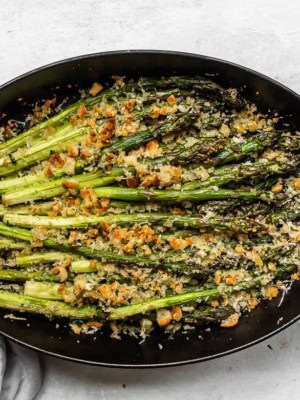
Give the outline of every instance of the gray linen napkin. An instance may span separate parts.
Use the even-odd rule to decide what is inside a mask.
[[[33,400],[40,390],[42,383],[42,370],[40,360],[38,354],[33,351],[11,342],[9,342],[0,337],[0,400]]]

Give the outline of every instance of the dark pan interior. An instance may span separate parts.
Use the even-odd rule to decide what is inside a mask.
[[[263,303],[252,312],[244,316],[234,329],[224,329],[217,327],[199,328],[193,333],[177,333],[173,339],[168,339],[159,331],[142,343],[136,339],[126,337],[122,340],[111,339],[107,333],[90,336],[78,336],[72,333],[64,321],[50,321],[43,317],[35,316],[26,316],[26,320],[10,320],[3,317],[7,312],[0,312],[0,333],[20,343],[40,351],[67,359],[99,365],[122,367],[149,367],[175,365],[209,359],[236,351],[258,342],[281,330],[297,320],[300,316],[299,304],[300,294],[300,284],[295,284],[285,297],[282,305],[278,307],[279,299],[267,303]],[[30,103],[43,98],[49,98],[54,91],[60,99],[68,95],[71,100],[80,87],[89,87],[95,80],[103,82],[113,75],[139,76],[144,75],[161,75],[170,73],[207,75],[224,86],[242,88],[244,96],[253,101],[263,110],[276,109],[294,129],[300,127],[300,97],[275,81],[245,68],[222,61],[206,57],[182,53],[151,51],[127,51],[98,54],[75,58],[42,68],[25,75],[5,85],[0,88],[0,113],[5,112],[11,118],[22,119],[28,110],[23,105],[24,100]],[[72,88],[67,87],[72,84]]]

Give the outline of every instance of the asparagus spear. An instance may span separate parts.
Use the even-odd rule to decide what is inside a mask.
[[[0,156],[8,154],[23,146],[26,146],[28,142],[31,142],[33,138],[43,137],[44,132],[48,131],[50,127],[51,128],[60,129],[63,124],[65,124],[69,117],[76,112],[81,105],[92,106],[98,103],[105,93],[105,91],[99,95],[94,97],[90,97],[82,100],[71,105],[59,113],[47,119],[25,131],[5,142],[0,144]]]
[[[211,174],[207,180],[196,180],[182,185],[182,190],[193,190],[201,188],[206,188],[212,186],[223,186],[231,182],[239,182],[249,178],[258,178],[262,179],[268,177],[268,175],[282,175],[288,172],[291,172],[297,169],[299,164],[299,160],[292,159],[286,163],[272,162],[257,162],[228,165],[217,168]]]
[[[267,145],[278,136],[278,132],[268,132],[267,136],[265,131],[263,134],[256,135],[254,138],[250,138],[246,143],[241,145],[238,149],[232,148],[222,150],[214,161],[214,164],[224,164],[243,157],[252,152],[260,149]],[[18,191],[13,194],[4,194],[3,199],[4,204],[9,205],[18,204],[24,201],[24,197],[28,196],[28,201],[60,195],[64,192],[60,184],[61,180],[56,180],[54,181],[39,185],[38,188],[29,188]],[[122,143],[123,141],[132,140],[138,135],[133,135],[128,138],[126,138],[116,143],[116,146],[120,144],[119,150],[124,149]],[[106,176],[107,183],[111,183],[115,180],[112,171],[112,177]],[[117,176],[121,176],[123,173],[120,168]],[[107,151],[114,151],[113,148],[108,148]],[[92,187],[96,186],[98,182],[95,182]],[[99,186],[104,184],[100,182]],[[181,118],[187,117],[185,115]],[[39,188],[41,192],[38,192]],[[1,173],[1,166],[0,171]]]
[[[249,138],[244,142],[236,144],[232,141],[223,150],[222,149],[210,163],[216,166],[227,164],[238,161],[250,154],[253,153],[264,150],[266,148],[273,145],[280,138],[281,132],[275,131],[263,131]]]
[[[47,247],[58,250],[73,253],[88,258],[99,260],[102,262],[114,263],[122,265],[136,265],[142,267],[152,268],[156,269],[157,268],[169,270],[176,272],[182,272],[184,273],[192,271],[199,274],[207,272],[202,269],[182,262],[173,262],[167,263],[159,258],[147,258],[140,256],[118,254],[113,252],[94,249],[87,246],[82,246],[76,247],[69,245],[67,241],[58,241],[49,237],[43,241],[44,246]],[[10,227],[0,222],[0,234],[4,236],[26,241],[31,243],[33,237],[30,231],[22,228]]]
[[[32,297],[41,299],[54,300],[63,300],[63,291],[67,290],[71,292],[73,291],[73,286],[70,287],[65,285],[62,291],[62,285],[59,283],[39,282],[35,281],[27,280],[24,285],[24,295]]]
[[[44,171],[36,173],[32,173],[18,177],[10,177],[0,181],[0,194],[1,194],[22,189],[31,185],[40,184],[44,182],[48,182],[62,177],[66,175],[62,167],[52,170],[53,176],[49,177],[45,175]],[[81,160],[76,162],[75,170],[76,174],[82,172],[82,168],[83,164]]]
[[[243,204],[240,199],[231,200],[210,201],[206,203],[202,203],[194,205],[195,206],[189,210],[197,214],[204,215],[211,212],[215,213],[219,215],[223,215],[235,209]],[[131,213],[156,212],[164,208],[164,204],[151,202],[152,203],[141,203],[125,201],[119,201],[115,200],[110,202],[110,207],[109,211],[113,212],[121,210]],[[249,203],[246,204],[249,205]]]
[[[141,78],[137,81],[139,85],[146,90],[158,88],[165,88],[174,87],[182,89],[191,89],[198,93],[214,97],[216,97],[227,105],[231,107],[239,108],[243,106],[243,101],[237,96],[232,92],[223,88],[214,82],[200,77],[193,78],[184,76],[170,76],[170,77],[161,79],[149,78]]]
[[[4,291],[12,293],[23,293],[24,289],[23,287],[23,283],[15,283],[11,282],[11,283],[6,282],[4,283],[0,283],[0,291]]]
[[[42,282],[30,281],[26,281],[24,287],[24,295],[36,298],[50,300],[63,300],[63,296],[65,292],[73,293],[74,287],[72,286],[65,286],[62,291],[61,284],[56,283]],[[235,312],[231,306],[215,308],[207,306],[203,306],[199,307],[190,313],[184,314],[182,318],[185,323],[198,324],[203,324],[215,322],[219,322],[225,319],[231,315]],[[153,320],[155,317],[153,314]]]
[[[72,306],[63,302],[40,299],[18,294],[4,291],[0,291],[0,308],[17,311],[41,314],[50,317],[56,317],[80,320],[87,320],[96,318],[99,319],[103,319],[104,315],[102,311],[97,307],[92,305],[79,307]]]
[[[68,253],[56,252],[43,252],[41,253],[36,253],[31,255],[25,256],[18,256],[15,258],[15,262],[16,266],[23,268],[30,266],[42,264],[48,264],[56,262],[62,261],[68,258],[75,258],[73,254]]]
[[[216,308],[207,306],[207,307],[203,306],[199,307],[191,313],[183,315],[183,319],[185,323],[192,324],[205,324],[219,322],[226,319],[231,315],[235,313],[235,309],[230,306],[226,306]]]
[[[299,220],[300,216],[300,209],[299,207],[295,207],[293,208],[281,210],[270,215],[269,218],[269,219],[272,223],[277,224],[281,222],[282,221],[294,221]]]
[[[1,237],[0,240],[0,249],[9,250],[21,250],[28,247],[28,245],[24,242],[20,242],[5,238]]]
[[[97,215],[70,217],[53,217],[9,214],[5,214],[3,218],[4,223],[15,226],[26,227],[34,227],[43,226],[48,228],[61,229],[83,228],[86,229],[90,226],[99,226],[103,223],[114,224],[121,226],[125,225],[143,224],[143,223],[155,225],[160,223],[168,227],[172,226],[179,227],[197,229],[206,229],[229,230],[239,232],[252,232],[266,229],[265,225],[248,219],[227,217],[229,218],[220,217],[208,218],[201,216],[189,214],[185,215],[161,214],[152,214],[142,213],[140,214],[129,214],[109,215],[95,216]]]
[[[299,152],[300,148],[300,136],[297,132],[292,135],[289,133],[283,133],[275,147],[281,150],[291,152]]]
[[[31,232],[28,230],[14,227],[10,227],[0,222],[0,235],[1,235],[7,238],[11,238],[17,240],[21,240],[27,242],[31,242],[33,238]]]
[[[95,173],[88,173],[72,176],[72,178],[62,178],[40,184],[39,186],[27,187],[18,191],[5,193],[2,197],[2,201],[4,205],[9,206],[13,205],[41,199],[45,199],[61,195],[66,192],[67,192],[68,182],[74,182],[74,189],[78,190],[84,188],[90,188],[113,183],[117,177],[123,175],[123,169],[116,168],[111,170],[109,175],[104,175],[102,171],[99,171]]]
[[[21,187],[21,188],[42,182],[51,180],[52,178],[48,179],[45,175],[43,171],[42,173],[36,174],[31,174],[19,177],[16,177],[0,181],[0,194],[2,194],[9,191],[13,191]],[[55,179],[59,177],[65,175],[62,173],[58,174],[55,174],[54,177]]]
[[[0,176],[5,176],[30,166],[40,161],[47,159],[52,151],[62,151],[69,144],[77,141],[87,132],[87,128],[75,128],[69,126],[65,127],[55,135],[48,139],[44,139],[36,142],[32,147],[27,148],[23,148],[14,153],[13,156],[5,156],[0,159]]]
[[[72,262],[70,268],[71,271],[77,274],[82,273],[86,273],[97,272],[98,270],[97,266],[99,266],[99,261],[96,266],[95,263],[90,260],[84,259],[79,259],[81,260],[73,261]]]
[[[150,299],[150,300],[144,302],[116,308],[108,315],[108,319],[113,320],[121,320],[140,314],[144,314],[150,311],[161,308],[170,307],[177,305],[193,302],[207,302],[233,293],[250,289],[267,284],[276,278],[292,272],[296,268],[295,265],[287,265],[278,269],[274,274],[263,274],[252,277],[235,285],[229,286],[222,286],[186,293],[163,298]]]
[[[51,211],[53,206],[55,203],[54,201],[51,201],[47,202],[42,202],[32,205],[19,205],[11,207],[5,207],[4,205],[0,204],[0,215],[2,218],[4,214],[8,213],[12,213],[21,215],[24,214],[29,215],[27,214],[38,215],[48,215],[49,211]]]
[[[32,279],[39,281],[53,281],[60,282],[61,280],[60,276],[44,271],[39,271],[35,272],[31,271],[3,269],[0,269],[0,282],[1,280],[8,281],[16,281],[14,282],[24,281]]]
[[[241,199],[246,201],[261,200],[268,202],[272,201],[273,196],[271,192],[263,192],[254,190],[250,191],[222,189],[217,190],[207,189],[200,190],[200,189],[185,191],[171,190],[133,189],[118,187],[101,187],[94,190],[97,196],[101,198],[107,198],[119,200],[134,201],[146,201],[169,202],[176,203],[186,201],[186,200],[196,202],[211,200]]]
[[[196,119],[197,115],[187,113],[182,115],[178,117],[178,115],[172,116],[168,119],[159,124],[154,126],[154,128],[147,130],[136,133],[138,134],[131,135],[125,138],[117,140],[114,144],[104,149],[104,153],[110,153],[122,151],[127,151],[153,138],[159,137],[167,134],[180,132],[180,131],[185,129]]]
[[[109,99],[113,99],[118,96],[124,96],[132,91],[140,90],[140,86],[136,83],[125,84],[124,88],[112,89],[108,89],[93,97],[89,97],[72,104],[62,111],[45,120],[5,142],[0,144],[0,156],[9,154],[22,147],[25,146],[35,138],[42,138],[46,131],[48,135],[49,128],[53,129],[53,135],[64,123],[66,126],[71,115],[75,114],[81,105],[84,105],[90,107],[98,103],[104,98]],[[179,88],[175,88],[170,91],[172,92],[155,93],[155,95],[150,93],[145,100],[148,101],[153,101],[158,97],[163,99],[168,97],[172,94],[179,94],[185,96],[189,94]]]
[[[200,137],[197,142],[196,142],[191,146],[185,143],[181,144],[177,144],[172,147],[160,145],[164,151],[162,156],[152,159],[146,161],[149,163],[154,164],[163,163],[177,165],[184,165],[189,163],[192,161],[195,163],[204,161],[208,159],[210,155],[217,153],[223,147],[225,142],[224,138],[204,137]]]

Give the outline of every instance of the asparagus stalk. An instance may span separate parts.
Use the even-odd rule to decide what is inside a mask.
[[[0,181],[0,194],[13,191],[19,190],[32,185],[40,184],[44,182],[48,182],[62,177],[66,175],[66,174],[62,168],[57,169],[52,171],[54,176],[48,177],[45,175],[44,171],[37,173],[33,173],[25,175],[18,177],[10,177]],[[76,163],[75,169],[76,173],[82,172],[82,161]]]
[[[122,151],[127,151],[153,138],[159,137],[167,134],[180,132],[180,131],[185,129],[196,119],[196,115],[187,113],[180,116],[177,115],[169,117],[166,121],[154,126],[154,128],[147,130],[139,132],[135,135],[131,135],[125,138],[117,140],[114,144],[104,149],[104,153],[110,153]]]
[[[52,151],[56,152],[65,149],[68,144],[78,141],[88,130],[85,128],[75,128],[67,126],[49,139],[45,139],[38,141],[31,147],[27,148],[23,148],[13,154],[13,156],[5,156],[0,159],[0,176],[5,176],[23,169],[48,158]]]
[[[51,211],[53,206],[55,203],[54,201],[50,201],[48,202],[43,202],[37,203],[33,205],[19,205],[11,207],[5,207],[4,205],[0,204],[0,215],[2,218],[4,214],[8,213],[12,213],[20,215],[24,214],[27,215],[48,215],[49,211]]]
[[[99,319],[103,319],[104,315],[102,311],[97,307],[92,305],[80,307],[75,307],[60,301],[55,301],[40,299],[18,294],[4,291],[0,291],[0,308],[17,311],[41,314],[50,317],[56,317],[80,320],[87,320],[96,318]]]
[[[65,109],[59,113],[47,119],[3,143],[0,144],[0,156],[9,154],[22,147],[25,146],[35,138],[43,137],[44,133],[49,131],[49,127],[50,128],[60,129],[62,125],[66,123],[70,116],[75,113],[81,105],[92,106],[98,103],[104,95],[107,95],[106,92],[103,92],[97,96],[84,99],[69,106]]]
[[[61,185],[63,178],[48,182],[37,186],[37,188],[31,187],[11,193],[4,194],[3,199],[4,204],[9,205],[18,204],[24,202],[24,197],[28,197],[28,201],[51,197],[60,195],[66,191]],[[266,141],[272,140],[271,137],[275,136],[276,132],[268,132],[268,135],[262,141],[261,136],[249,139],[249,141],[240,146],[239,152],[231,148],[223,150],[214,161],[215,164],[224,164],[243,157],[244,156],[253,151],[257,151],[259,146],[265,146]],[[214,173],[218,176],[206,183],[201,183],[202,187],[213,184],[217,185],[218,183],[222,184],[222,180],[217,179],[221,173],[225,174],[224,178],[225,182],[233,177],[238,177],[239,167],[235,165],[235,169],[231,175],[230,168],[219,169]],[[89,187],[94,187],[109,183],[113,183],[116,176],[122,176],[123,172],[123,169],[114,169],[118,171],[115,176],[113,170],[110,175],[105,177],[106,181],[95,182],[91,183]],[[263,169],[261,165],[255,165],[252,169],[248,167],[249,175],[253,170],[253,173],[259,173]],[[116,147],[120,143],[120,149],[123,148],[121,142],[129,140],[135,140],[137,135],[133,135],[116,143]],[[265,173],[275,172],[276,168],[276,165],[269,165],[269,168],[265,167]],[[106,151],[114,151],[112,147]],[[279,169],[278,173],[282,173]],[[181,117],[186,119],[186,116]],[[286,168],[282,167],[283,171]],[[256,167],[256,172],[254,171]]]
[[[203,306],[199,307],[191,313],[183,315],[183,319],[185,323],[192,324],[205,324],[219,322],[226,319],[231,315],[235,313],[235,310],[231,306],[221,307],[216,308],[207,306],[207,307]]]
[[[190,146],[185,143],[181,144],[177,144],[169,149],[168,146],[159,145],[164,149],[163,156],[148,160],[147,161],[152,164],[165,163],[169,163],[175,165],[184,165],[189,163],[192,161],[195,163],[203,162],[208,159],[210,155],[217,153],[223,147],[225,142],[224,138],[204,137],[200,137],[197,142]]]
[[[286,163],[270,162],[260,162],[246,163],[231,165],[226,165],[218,168],[213,171],[208,179],[204,180],[197,180],[187,183],[182,186],[182,190],[193,190],[201,188],[206,188],[212,186],[223,186],[231,182],[239,182],[249,178],[253,179],[258,178],[262,179],[267,177],[270,175],[281,175],[296,170],[300,162],[293,159]]]
[[[41,282],[27,280],[24,285],[24,295],[32,297],[41,299],[54,300],[63,300],[63,291],[68,290],[73,291],[73,286],[69,287],[65,286],[63,290],[61,284],[57,283]]]
[[[10,227],[0,222],[0,235],[5,237],[7,238],[11,238],[15,240],[21,240],[27,242],[31,242],[33,238],[31,232],[28,230],[14,227]]]
[[[30,266],[42,264],[48,264],[62,261],[68,258],[75,258],[73,254],[58,252],[44,252],[40,253],[37,253],[26,256],[18,256],[15,258],[15,262],[16,266],[23,268]]]
[[[229,217],[220,217],[208,218],[201,216],[191,214],[185,215],[161,214],[152,214],[142,213],[140,214],[129,214],[109,215],[95,216],[97,215],[70,217],[53,217],[9,214],[5,214],[3,218],[3,222],[14,226],[27,227],[31,228],[41,226],[54,229],[65,229],[82,228],[86,229],[90,226],[99,226],[103,223],[114,224],[121,226],[125,225],[143,224],[143,223],[155,225],[162,224],[168,227],[172,226],[179,227],[197,229],[206,229],[229,230],[239,232],[252,232],[266,229],[266,226],[262,224],[249,219]]]
[[[0,283],[0,291],[5,291],[13,293],[23,293],[24,289],[23,287],[23,283],[15,283],[11,282],[11,283],[6,282],[4,283]]]
[[[24,287],[24,295],[36,298],[50,300],[63,300],[63,296],[66,291],[73,294],[74,286],[66,286],[62,289],[60,284],[56,283],[42,282],[30,281],[26,281]],[[190,313],[183,315],[183,320],[185,323],[200,324],[210,323],[215,322],[219,322],[225,319],[231,315],[235,312],[231,306],[215,308],[207,306],[202,306]],[[153,320],[155,317],[153,314]]]
[[[0,194],[2,194],[9,191],[13,191],[21,187],[21,188],[42,182],[51,180],[52,178],[48,179],[45,175],[43,171],[42,173],[36,174],[31,174],[19,177],[7,179],[0,181]],[[55,179],[60,177],[64,175],[63,172],[62,174],[54,175]]]
[[[263,131],[251,137],[244,142],[240,144],[236,144],[232,142],[217,154],[210,163],[216,166],[227,164],[238,161],[244,158],[249,154],[261,151],[268,147],[273,145],[279,138],[282,132],[274,131]]]
[[[70,268],[71,271],[77,274],[82,273],[88,273],[97,272],[98,270],[97,266],[101,265],[100,264],[99,261],[96,266],[95,263],[90,260],[84,259],[79,259],[81,260],[73,261],[72,262]]]
[[[49,281],[60,282],[61,280],[59,275],[56,275],[49,272],[43,271],[38,271],[36,272],[32,271],[20,270],[0,269],[0,280],[20,282],[32,279],[39,281]]]
[[[277,224],[281,222],[282,221],[294,221],[299,220],[300,216],[300,208],[294,207],[296,208],[293,208],[281,210],[270,215],[269,218],[272,223]]]
[[[66,182],[70,181],[75,183],[74,188],[77,190],[84,188],[91,188],[103,185],[114,183],[117,177],[123,175],[123,169],[117,168],[111,170],[109,175],[104,175],[102,171],[99,171],[95,173],[88,173],[74,176],[71,178],[62,178],[40,184],[41,185],[30,187],[26,187],[23,189],[18,191],[5,193],[2,197],[2,201],[5,206],[10,206],[35,200],[51,198],[52,197],[59,196],[67,192]]]
[[[189,266],[182,262],[174,262],[166,263],[162,260],[158,258],[146,258],[141,256],[127,255],[120,254],[108,251],[97,250],[87,246],[76,247],[69,245],[67,241],[63,241],[59,242],[52,238],[48,238],[43,241],[44,246],[50,248],[62,251],[73,253],[87,258],[99,260],[102,262],[114,263],[118,264],[131,266],[135,265],[141,267],[166,269],[175,272],[184,272],[193,271],[200,274],[203,272],[201,268],[193,266]],[[0,222],[0,234],[4,236],[30,242],[33,240],[32,233],[28,230],[14,227],[10,227]]]
[[[291,152],[299,152],[300,148],[300,136],[297,132],[292,135],[283,133],[278,142],[275,146],[281,150]]]
[[[146,90],[158,88],[167,88],[174,87],[182,89],[190,89],[195,91],[196,93],[205,95],[215,97],[227,105],[231,107],[239,108],[243,106],[243,102],[235,93],[225,89],[220,86],[214,82],[203,78],[199,77],[192,78],[183,76],[172,76],[170,77],[161,79],[149,78],[143,78],[139,79],[138,84]]]
[[[192,302],[206,302],[241,291],[246,291],[256,287],[268,284],[270,282],[277,277],[290,273],[295,269],[294,265],[289,265],[276,269],[278,270],[273,274],[263,274],[252,277],[235,285],[227,286],[226,285],[182,294],[172,296],[163,298],[151,299],[147,301],[135,304],[133,304],[116,308],[108,315],[108,319],[113,320],[121,320],[140,314],[144,314],[150,311],[158,309]]]
[[[108,89],[93,97],[89,97],[72,104],[57,114],[45,120],[5,142],[0,144],[0,156],[6,155],[32,142],[33,139],[38,138],[43,138],[45,133],[49,134],[49,127],[53,130],[53,135],[64,123],[66,126],[71,115],[75,114],[79,107],[83,105],[90,107],[96,104],[104,98],[109,99],[113,99],[117,96],[123,96],[132,91],[140,91],[140,86],[136,83],[132,83],[130,84],[126,84],[123,88],[117,89]],[[163,92],[152,94],[150,92],[145,101],[153,101],[158,97],[162,99],[169,97],[172,94],[177,94],[185,96],[189,94],[183,91],[179,88],[175,88],[168,92]]]
[[[0,249],[3,250],[20,250],[24,249],[28,247],[28,243],[27,245],[26,242],[17,242],[11,239],[9,239],[1,237],[0,240]]]
[[[97,196],[101,198],[106,198],[129,201],[144,201],[169,202],[176,203],[186,201],[198,202],[212,200],[240,199],[248,201],[261,200],[268,202],[272,201],[273,196],[271,192],[263,192],[254,190],[250,191],[223,189],[216,190],[210,189],[200,189],[185,191],[172,190],[134,189],[118,187],[101,187],[94,190]]]

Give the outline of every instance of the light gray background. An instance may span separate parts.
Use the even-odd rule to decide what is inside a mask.
[[[32,0],[0,0],[0,84],[18,75],[36,67],[71,56],[100,51],[123,49],[166,49],[199,53],[226,59],[253,68],[278,80],[300,93],[300,2],[296,0],[143,0],[66,0],[62,1]],[[135,400],[161,399],[186,400],[202,399],[219,400],[236,399],[295,400],[300,398],[300,336],[298,323],[273,339],[234,355],[201,364],[160,370],[114,370],[78,365],[43,356],[45,375],[43,388],[38,400],[84,399]]]

